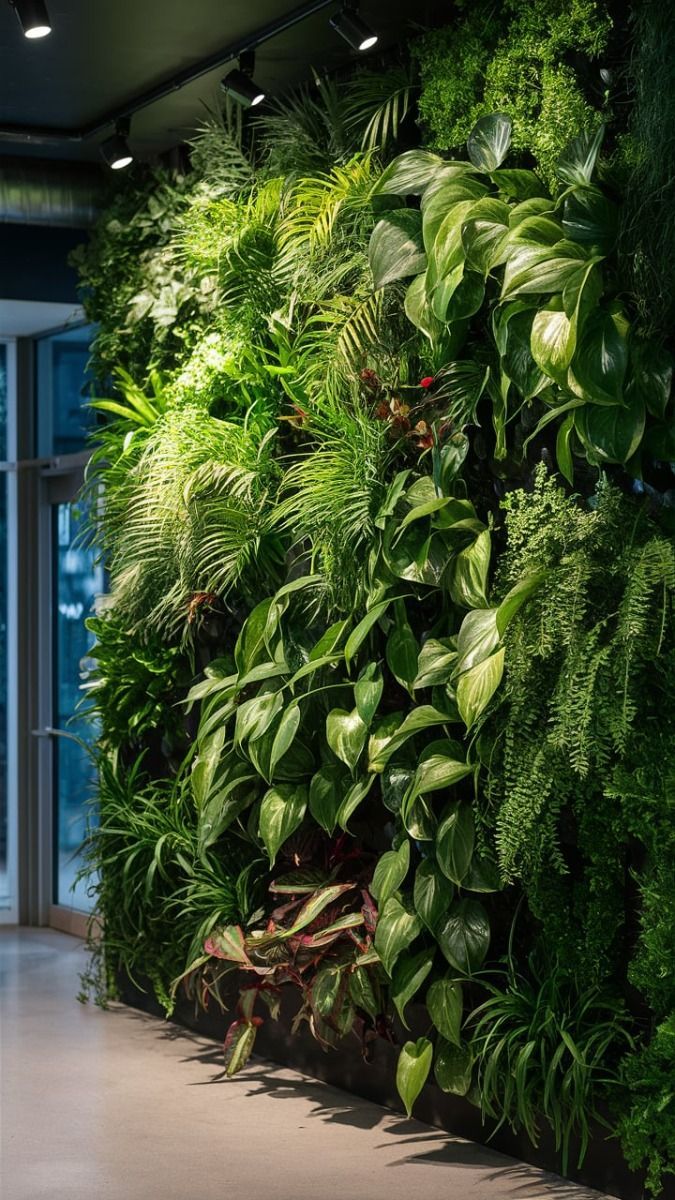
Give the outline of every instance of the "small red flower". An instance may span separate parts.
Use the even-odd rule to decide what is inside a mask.
[[[432,386],[435,381],[434,376],[427,376],[422,379],[419,384],[420,388],[428,389]]]

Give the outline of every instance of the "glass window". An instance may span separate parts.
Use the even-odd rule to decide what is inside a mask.
[[[85,449],[88,432],[96,425],[95,413],[86,407],[86,400],[92,393],[92,382],[87,370],[92,332],[91,326],[82,326],[41,337],[37,341],[37,384],[38,410],[36,423],[37,435],[36,454],[42,458],[77,453]]]
[[[12,874],[10,867],[10,838],[7,779],[7,499],[7,475],[3,472],[0,476],[0,910],[12,908],[13,904]],[[6,460],[7,366],[7,346],[0,342],[0,460]]]
[[[88,819],[95,820],[96,770],[82,742],[91,743],[97,734],[92,722],[82,715],[81,664],[91,648],[94,637],[85,629],[84,619],[92,613],[95,597],[105,590],[104,569],[96,562],[96,551],[82,540],[87,515],[80,504],[71,502],[54,505],[53,525],[55,578],[54,592],[55,602],[54,672],[55,676],[54,724],[59,733],[54,739],[55,798],[56,818],[54,903],[87,911],[90,907],[87,881],[75,882],[82,863],[82,844]]]

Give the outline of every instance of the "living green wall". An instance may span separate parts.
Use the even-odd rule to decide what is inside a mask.
[[[357,1036],[369,1056],[381,1037],[400,1041],[398,1087],[408,1112],[428,1077],[536,1140],[550,1125],[564,1171],[582,1157],[595,1119],[603,1119],[655,1193],[675,1166],[671,957],[675,930],[674,746],[668,718],[675,686],[672,361],[667,339],[647,327],[637,293],[626,290],[622,229],[630,129],[601,129],[599,104],[576,72],[578,127],[567,129],[530,110],[504,73],[497,113],[466,65],[469,52],[518,63],[537,21],[537,69],[561,74],[571,30],[584,29],[590,56],[609,44],[612,14],[591,2],[563,11],[544,1],[525,9],[510,3],[479,42],[472,13],[459,13],[459,44],[440,31],[424,36],[414,54],[421,72],[400,65],[298,92],[247,124],[227,109],[197,135],[186,175],[142,173],[117,195],[79,259],[86,308],[99,327],[92,360],[102,394],[86,500],[112,585],[90,627],[97,638],[86,693],[99,720],[100,820],[88,843],[102,933],[88,981],[103,1002],[122,972],[153,988],[169,1012],[179,988],[206,1005],[236,976],[242,988],[224,1043],[229,1074],[246,1063],[262,1020],[277,1016],[281,987],[298,991],[298,1019],[338,1054],[341,1038]],[[454,97],[473,87],[472,127],[419,146],[414,120],[429,128],[431,67]],[[429,1035],[406,1041],[408,1004],[427,1005]]]

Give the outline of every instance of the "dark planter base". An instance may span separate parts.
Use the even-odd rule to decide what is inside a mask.
[[[294,995],[288,991],[283,995],[280,1021],[267,1019],[259,1031],[255,1045],[256,1054],[399,1112],[403,1110],[394,1084],[398,1048],[383,1041],[375,1043],[374,1061],[370,1064],[364,1063],[356,1039],[345,1039],[339,1051],[324,1051],[312,1037],[305,1024],[292,1036],[289,1031],[294,1010]],[[415,1106],[415,1118],[480,1144],[488,1143],[494,1150],[549,1171],[560,1173],[561,1162],[548,1129],[543,1128],[539,1146],[535,1148],[525,1136],[503,1127],[491,1138],[492,1124],[483,1123],[479,1110],[461,1098],[443,1093],[433,1081],[426,1085]],[[625,1200],[641,1200],[643,1193],[643,1177],[627,1168],[616,1140],[608,1138],[605,1130],[597,1125],[581,1169],[577,1169],[574,1153],[570,1155],[569,1179]],[[222,1041],[230,1019],[218,1011],[196,1011],[192,1003],[182,997],[178,1000],[173,1020],[198,1033]],[[151,990],[144,992],[125,979],[119,982],[121,999],[127,1004],[158,1016],[164,1015]],[[412,1038],[424,1033],[428,1019],[411,1005]],[[675,1187],[667,1184],[660,1200],[675,1200]],[[237,994],[233,988],[232,1009]]]

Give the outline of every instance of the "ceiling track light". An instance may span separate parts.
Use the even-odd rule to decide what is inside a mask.
[[[332,28],[355,50],[364,52],[372,48],[378,42],[378,36],[360,17],[355,7],[346,4],[340,11],[332,16],[329,22]]]
[[[46,5],[44,0],[8,0],[15,11],[25,37],[34,40],[46,37],[52,32],[52,28]]]
[[[128,138],[130,131],[130,118],[124,118],[117,121],[115,127],[115,133],[100,145],[100,152],[107,165],[113,170],[123,169],[130,165],[133,160],[133,155],[129,147]]]
[[[229,72],[221,81],[221,89],[244,107],[256,106],[264,100],[265,92],[252,80],[255,67],[255,57],[254,50],[242,52],[238,60],[238,67]]]

